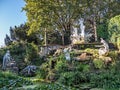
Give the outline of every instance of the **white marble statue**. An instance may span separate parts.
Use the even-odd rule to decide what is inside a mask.
[[[68,47],[63,50],[66,60],[70,61],[71,59],[70,55],[71,47],[70,45],[69,47]]]
[[[77,26],[80,24],[76,21],[77,22],[72,23],[75,25],[72,26],[71,39],[71,44],[75,44],[80,42],[81,35],[80,34],[79,30]]]
[[[104,41],[102,37],[101,39],[101,43],[103,44],[101,48],[100,48],[98,52],[100,56],[107,54],[109,52],[109,48],[108,44],[105,40]]]
[[[10,51],[8,49],[5,55],[4,54],[3,60],[2,69],[5,70],[7,65],[11,60]]]
[[[85,40],[85,26],[83,22],[84,22],[84,19],[82,17],[79,21],[81,32],[81,37],[84,42]]]
[[[84,43],[85,39],[85,30],[84,19],[82,18],[81,17],[78,21],[74,22],[74,25],[72,30],[71,39],[72,44],[80,43]],[[80,28],[79,28],[76,26],[80,26]]]

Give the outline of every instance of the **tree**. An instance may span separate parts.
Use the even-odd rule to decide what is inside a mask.
[[[95,40],[96,42],[97,40],[97,25],[98,25],[106,19],[108,19],[119,13],[119,9],[115,7],[120,7],[119,4],[120,3],[119,0],[44,0],[46,1],[40,0],[25,0],[26,4],[23,10],[25,10],[28,18],[28,24],[30,27],[29,31],[27,32],[30,34],[35,32],[39,32],[42,34],[44,34],[45,31],[47,34],[51,34],[49,33],[52,32],[56,29],[61,33],[61,38],[64,46],[65,41],[63,40],[68,40],[69,43],[70,41],[70,32],[72,28],[70,27],[74,26],[74,22],[81,18],[82,17],[88,19],[92,22],[91,24],[94,32]],[[113,8],[114,10],[111,9]],[[46,32],[45,30],[46,28]]]
[[[7,46],[11,44],[11,42],[12,42],[10,38],[6,33],[6,36],[4,40],[5,44],[6,46],[7,44]]]
[[[79,18],[80,18],[81,15],[79,15],[83,12],[81,12],[83,8],[83,4],[80,3],[84,3],[84,0],[73,0],[75,1],[67,0],[44,0],[46,1],[40,0],[25,0],[26,4],[27,5],[23,8],[27,13],[28,19],[28,23],[30,27],[29,34],[40,30],[43,31],[40,33],[44,32],[44,31],[46,27],[47,31],[48,31],[52,30],[51,31],[56,29],[61,33],[63,45],[64,45],[65,40],[64,42],[65,37],[66,35],[66,40],[69,36],[70,38],[70,33],[71,27],[73,23],[73,21]]]
[[[10,29],[10,35],[12,40],[16,40],[16,37],[15,32],[11,26]]]
[[[109,39],[112,43],[117,44],[116,41],[117,43],[117,37],[119,37],[120,35],[120,15],[118,15],[110,19],[108,26],[108,29]]]
[[[87,2],[87,7],[85,11],[86,15],[85,13],[85,16],[90,22],[92,24],[93,30],[95,34],[94,37],[95,35],[95,40],[96,42],[99,35],[99,37],[101,36],[107,38],[108,33],[106,33],[107,31],[107,27],[108,21],[111,17],[115,17],[114,16],[119,14],[120,10],[119,11],[120,4],[119,6],[120,2],[119,0],[90,0],[88,1]],[[102,31],[104,34],[103,36],[101,33]],[[103,27],[105,28],[102,28]]]
[[[10,42],[17,41],[15,42],[19,41],[23,40],[21,41],[26,41],[30,43],[33,42],[38,45],[39,44],[40,44],[42,40],[41,40],[40,36],[36,33],[34,33],[28,36],[27,33],[28,29],[29,31],[29,26],[28,26],[25,24],[21,24],[18,26],[10,27],[10,38],[7,34],[6,37],[5,41],[8,40],[9,37],[10,41]]]

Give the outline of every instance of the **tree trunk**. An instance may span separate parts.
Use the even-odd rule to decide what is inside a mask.
[[[45,43],[45,47],[47,44],[47,32],[45,27],[45,33],[44,37]]]
[[[64,45],[64,34],[62,32],[62,45]]]
[[[99,41],[97,39],[97,33],[96,26],[96,22],[94,18],[93,24],[94,34],[95,38],[95,42]]]

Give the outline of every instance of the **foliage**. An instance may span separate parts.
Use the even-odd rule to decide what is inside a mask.
[[[97,87],[102,88],[106,89],[104,88],[111,89],[115,89],[116,87],[116,89],[120,88],[120,78],[119,73],[115,73],[111,71],[105,71],[107,72],[103,72],[96,74],[98,73],[94,74],[96,73],[91,73],[90,76],[91,77],[90,82],[92,85],[92,87]]]
[[[23,40],[21,41],[26,41],[30,43],[33,42],[36,44],[40,44],[41,40],[42,41],[39,37],[37,33],[34,33],[28,36],[27,31],[29,30],[29,26],[26,24],[21,24],[18,26],[10,27],[10,38],[11,42],[19,41]]]
[[[66,60],[65,59],[64,55],[62,54],[58,57],[57,62],[55,66],[55,68],[60,74],[60,72],[64,72],[68,70],[68,65]]]
[[[108,57],[109,56],[112,58],[113,62],[119,61],[118,60],[118,52],[116,51],[111,51],[108,53]]]
[[[36,61],[35,59],[38,57],[38,46],[33,43],[27,43],[26,50],[25,62],[29,64]]]
[[[71,40],[67,38],[70,38],[70,31],[73,23],[76,19],[80,17],[80,13],[82,13],[82,9],[84,9],[85,3],[86,2],[82,2],[78,0],[70,1],[71,0],[61,1],[56,1],[52,0],[46,1],[38,0],[40,1],[36,0],[35,1],[29,0],[25,0],[26,4],[24,8],[23,8],[27,13],[28,20],[28,24],[30,27],[30,28],[28,32],[29,34],[39,31],[42,35],[45,31],[46,33],[45,28],[47,29],[47,32],[51,32],[52,31],[57,30],[61,36],[61,40],[64,46],[65,41],[63,40],[67,40],[69,42],[65,42],[68,44],[70,41]]]
[[[36,78],[41,79],[45,79],[47,75],[47,72],[42,68],[41,68],[37,70],[36,74]]]
[[[118,15],[110,19],[108,26],[108,30],[109,36],[110,41],[116,45],[117,43],[116,44],[117,40],[117,36],[118,38],[120,35],[120,15]]]
[[[89,72],[90,70],[90,65],[89,65],[82,63],[78,63],[78,61],[76,65],[75,63],[74,66],[76,70],[76,71],[83,72]]]
[[[97,58],[98,56],[98,49],[87,48],[86,47],[85,52],[92,54],[94,58]]]
[[[67,86],[62,85],[64,84],[54,83],[40,83],[38,87],[34,88],[34,90],[77,90],[79,89],[69,87]]]
[[[11,41],[9,36],[6,34],[6,36],[4,40],[5,45],[10,45],[12,41]]]
[[[25,43],[23,42],[15,42],[13,43],[4,49],[6,50],[4,51],[10,50],[11,57],[16,61],[17,65],[20,69],[25,66],[24,57],[25,59],[25,51],[26,47],[25,49]],[[5,53],[6,53],[7,52],[5,52]]]
[[[2,63],[3,57],[8,49],[9,50],[10,50],[11,57],[15,60],[20,68],[21,68],[23,64],[23,67],[25,65],[24,61],[25,55],[25,43],[21,42],[17,43],[19,42],[15,42],[15,43],[8,46],[0,49],[1,53],[0,54],[0,59]],[[22,65],[21,63],[22,61]]]
[[[101,38],[108,39],[108,28],[107,24],[108,26],[107,22],[107,21],[101,24],[98,24],[97,27],[97,33],[99,40]]]
[[[0,49],[1,53],[0,54],[0,59],[2,63],[2,59],[7,50],[10,50],[11,57],[16,61],[17,65],[18,66],[20,70],[24,68],[26,65],[31,64],[41,65],[43,62],[43,61],[38,54],[38,46],[33,43],[23,42],[25,41],[21,41],[19,42],[15,42],[8,46],[4,48],[2,48]]]
[[[106,18],[106,20],[114,16],[119,14],[119,10],[118,7],[120,7],[119,4],[120,3],[119,0],[113,0],[109,1],[105,0],[98,1],[90,0],[92,1],[84,0],[80,0],[82,1],[76,0],[72,1],[68,0],[62,1],[57,0],[59,1],[50,0],[48,1],[36,0],[25,0],[26,4],[24,8],[22,9],[26,11],[28,19],[28,22],[27,22],[30,27],[29,31],[27,32],[30,34],[35,32],[39,32],[43,35],[47,30],[48,34],[56,30],[61,34],[61,39],[63,44],[66,42],[63,40],[67,40],[69,42],[66,44],[70,43],[70,35],[71,27],[75,26],[74,25],[74,22],[78,21],[81,17],[85,18],[92,23],[94,31],[95,34],[96,30],[96,23],[98,24],[102,22],[103,23],[105,22],[103,22]],[[102,31],[107,31],[102,29],[100,30],[98,30],[99,36],[100,37],[102,36],[107,37],[105,36],[107,33],[103,35],[99,33]],[[107,25],[102,25],[105,26]],[[100,25],[99,27],[101,27]]]
[[[62,84],[69,86],[75,86],[73,87],[81,85],[83,83],[88,83],[89,82],[89,78],[87,74],[81,72],[75,71],[77,72],[65,72],[61,74],[59,80],[58,78],[58,82],[60,82]]]
[[[5,48],[0,48],[0,63],[2,63],[3,57],[5,53],[6,49],[5,51]]]
[[[59,73],[64,72],[68,70],[67,67],[67,63],[65,59],[63,54],[61,54],[61,55],[55,58],[51,57],[50,56],[49,60],[44,63],[40,66],[40,70],[42,71],[40,74],[40,76],[44,78],[49,79],[49,76],[55,76],[56,77],[55,80],[59,77]]]
[[[28,79],[26,79],[18,76],[10,72],[0,72],[0,78],[1,76],[0,81],[0,89],[3,90],[4,90],[5,87],[7,90],[9,90],[7,89],[12,90],[16,87],[20,87],[24,85],[29,85],[34,84]]]
[[[105,65],[102,59],[94,59],[93,61],[95,68],[100,69],[104,68]]]

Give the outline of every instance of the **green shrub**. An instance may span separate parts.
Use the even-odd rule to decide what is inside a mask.
[[[89,81],[89,79],[88,74],[83,73],[79,72],[66,72],[61,74],[59,79],[58,82],[60,82],[62,84],[69,86],[78,86],[82,84],[83,83],[88,83]]]
[[[87,64],[81,63],[76,62],[78,63],[73,66],[75,67],[77,71],[84,72],[89,72],[90,68],[91,67]]]
[[[54,83],[40,83],[36,88],[35,86],[34,90],[80,90],[78,89],[66,86],[62,85],[64,84]]]
[[[116,45],[117,43],[116,44],[117,40],[117,37],[120,36],[120,15],[118,15],[110,19],[108,26],[108,33],[110,41]]]
[[[64,72],[68,70],[67,63],[66,62],[62,60],[63,61],[57,61],[55,68],[58,72]]]
[[[68,63],[65,59],[64,55],[62,53],[56,60],[55,70],[57,70],[60,74],[60,72],[64,72],[68,70]]]
[[[97,32],[98,38],[102,38],[101,37],[105,39],[108,39],[108,33],[107,28],[108,30],[108,24],[106,20],[104,23],[100,24],[97,25]]]
[[[88,48],[84,50],[86,51],[84,52],[87,52],[93,55],[93,57],[98,57],[98,49],[94,49]]]
[[[3,48],[0,48],[0,63],[2,63],[3,57],[6,52],[7,51]]]
[[[49,67],[49,62],[48,61],[44,63],[40,66],[40,70],[39,70],[36,72],[40,75],[36,75],[40,78],[41,78],[45,79],[47,76],[50,68]]]
[[[35,60],[38,56],[38,46],[33,43],[28,43],[26,47],[26,51],[25,62],[29,64],[33,62],[35,62]]]
[[[38,54],[38,46],[33,43],[23,42],[25,41],[21,41],[19,42],[15,42],[8,46],[0,49],[0,53],[1,51],[0,56],[0,62],[2,62],[2,59],[7,50],[10,50],[10,53],[12,57],[16,62],[19,68],[19,69],[23,69],[26,65],[31,64],[40,65],[44,62],[40,57]]]
[[[113,62],[116,62],[118,59],[118,52],[116,51],[111,51],[108,53],[108,57],[109,55],[111,57]]]
[[[112,72],[110,71],[106,71],[104,72],[96,73],[92,73],[88,76],[90,76],[90,82],[93,88],[94,87],[103,88],[106,89],[104,88],[111,89],[115,89],[116,87],[116,90],[118,90],[119,87],[120,89],[120,75],[117,73]]]
[[[34,84],[28,79],[27,79],[17,76],[17,75],[10,72],[2,72],[1,70],[0,74],[0,78],[1,76],[0,81],[0,90],[4,90],[2,89],[5,88],[8,90],[13,90],[13,88],[18,87],[20,87],[24,85],[29,85]]]
[[[100,69],[102,69],[105,65],[103,61],[104,60],[98,59],[94,59],[93,61],[95,68]]]
[[[36,73],[36,78],[41,79],[45,79],[47,75],[47,73],[44,69],[40,68],[42,69],[38,69]]]

